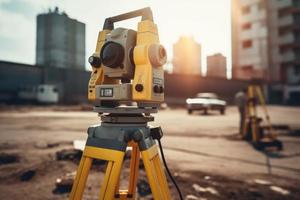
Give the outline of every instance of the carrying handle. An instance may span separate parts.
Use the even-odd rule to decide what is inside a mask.
[[[106,18],[104,23],[103,30],[105,29],[108,30],[113,30],[114,28],[114,23],[117,22],[133,18],[141,16],[142,18],[142,20],[140,21],[149,20],[153,21],[153,17],[152,12],[149,6],[145,8],[141,9],[130,12],[115,16],[107,18]]]

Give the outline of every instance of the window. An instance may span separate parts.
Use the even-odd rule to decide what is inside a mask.
[[[278,30],[280,36],[284,36],[286,34],[290,32],[290,30],[289,26],[282,26],[284,27],[280,27]]]
[[[296,48],[298,49],[294,49],[294,57],[295,55],[294,62],[298,65],[296,66],[300,72],[300,63],[299,65],[300,61],[300,49]]]
[[[296,7],[300,7],[300,1],[298,0],[293,0],[293,5]]]
[[[245,65],[241,67],[245,70],[252,70],[253,69],[253,65]]]
[[[251,29],[252,25],[251,23],[244,23],[242,26],[243,31],[244,30],[248,30]]]
[[[296,65],[295,67],[294,65],[294,72],[297,76],[298,75],[300,74],[300,65]]]
[[[298,24],[300,23],[300,14],[299,13],[295,13],[293,16],[295,23]]]
[[[278,12],[278,16],[279,18],[283,17],[292,13],[292,10],[290,6],[286,7],[284,7],[279,9]]]
[[[300,32],[294,32],[295,42],[300,42]]]
[[[250,13],[250,6],[244,6],[242,9],[242,14],[245,15]]]
[[[287,53],[285,52],[289,51],[289,48],[286,46],[281,45],[279,48],[279,52],[282,54]]]
[[[252,40],[246,40],[242,42],[243,49],[244,48],[251,48],[252,46]]]
[[[298,58],[298,55],[300,58],[300,49],[299,50],[298,48],[294,49],[295,56],[296,54]]]

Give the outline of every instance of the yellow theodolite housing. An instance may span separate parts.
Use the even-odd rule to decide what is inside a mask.
[[[104,25],[103,30],[99,32],[97,44],[95,53],[89,58],[89,62],[92,66],[92,72],[88,89],[88,99],[93,101],[100,100],[102,106],[115,106],[122,102],[137,102],[139,107],[157,107],[160,103],[164,101],[164,75],[163,66],[166,62],[167,57],[166,52],[163,46],[159,44],[159,38],[156,24],[153,21],[150,7],[139,10],[112,17],[106,19]],[[142,16],[142,20],[138,24],[137,32],[130,29],[118,28],[114,29],[113,23],[138,16]]]

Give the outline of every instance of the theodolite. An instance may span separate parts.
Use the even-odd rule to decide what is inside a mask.
[[[119,199],[135,199],[140,157],[141,155],[154,200],[167,200],[171,198],[167,180],[161,162],[156,142],[157,139],[161,152],[161,156],[167,171],[179,192],[181,200],[182,196],[178,187],[171,175],[165,161],[160,140],[163,135],[161,127],[151,127],[147,123],[155,120],[151,113],[156,113],[160,104],[164,99],[164,75],[163,66],[166,62],[167,57],[165,49],[159,42],[157,27],[153,20],[151,9],[146,8],[108,18],[104,22],[103,30],[99,32],[95,53],[88,58],[92,68],[88,89],[88,99],[94,103],[94,111],[99,113],[102,123],[88,128],[88,137],[69,199],[82,199],[84,189],[89,171],[94,159],[98,159],[107,161],[106,171],[98,199],[104,200]],[[119,189],[120,173],[126,151],[128,146],[132,147],[130,166],[129,184],[127,189]],[[137,31],[124,28],[114,28],[114,23],[136,17],[142,17],[138,24]],[[131,106],[134,101],[137,106]]]

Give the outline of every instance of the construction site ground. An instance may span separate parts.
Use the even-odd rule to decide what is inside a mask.
[[[198,111],[189,116],[184,108],[160,110],[155,116],[155,122],[149,124],[162,127],[164,134],[162,141],[166,158],[170,168],[186,199],[300,199],[300,107],[269,106],[271,119],[273,124],[290,126],[290,130],[280,131],[277,137],[283,142],[284,148],[281,152],[266,152],[258,151],[249,143],[240,139],[238,135],[239,114],[236,107],[228,106],[225,115],[221,115],[217,112],[210,112],[207,116]],[[78,165],[76,161],[56,160],[56,152],[65,149],[73,149],[73,140],[85,140],[87,136],[86,131],[89,126],[100,122],[98,114],[78,106],[2,106],[0,113],[0,155],[15,155],[16,159],[10,162],[6,162],[0,159],[0,199],[29,199],[33,200],[42,199],[68,199],[68,193],[55,193],[55,182],[58,177],[75,171]],[[103,177],[105,165],[97,165],[92,168],[84,195],[84,199],[97,199]],[[122,184],[126,184],[126,178],[128,174],[128,162],[125,162],[124,174],[120,177]],[[151,199],[151,195],[139,191],[139,199]],[[173,199],[178,199],[176,191],[170,181],[170,186]],[[147,180],[142,168],[140,179]]]

